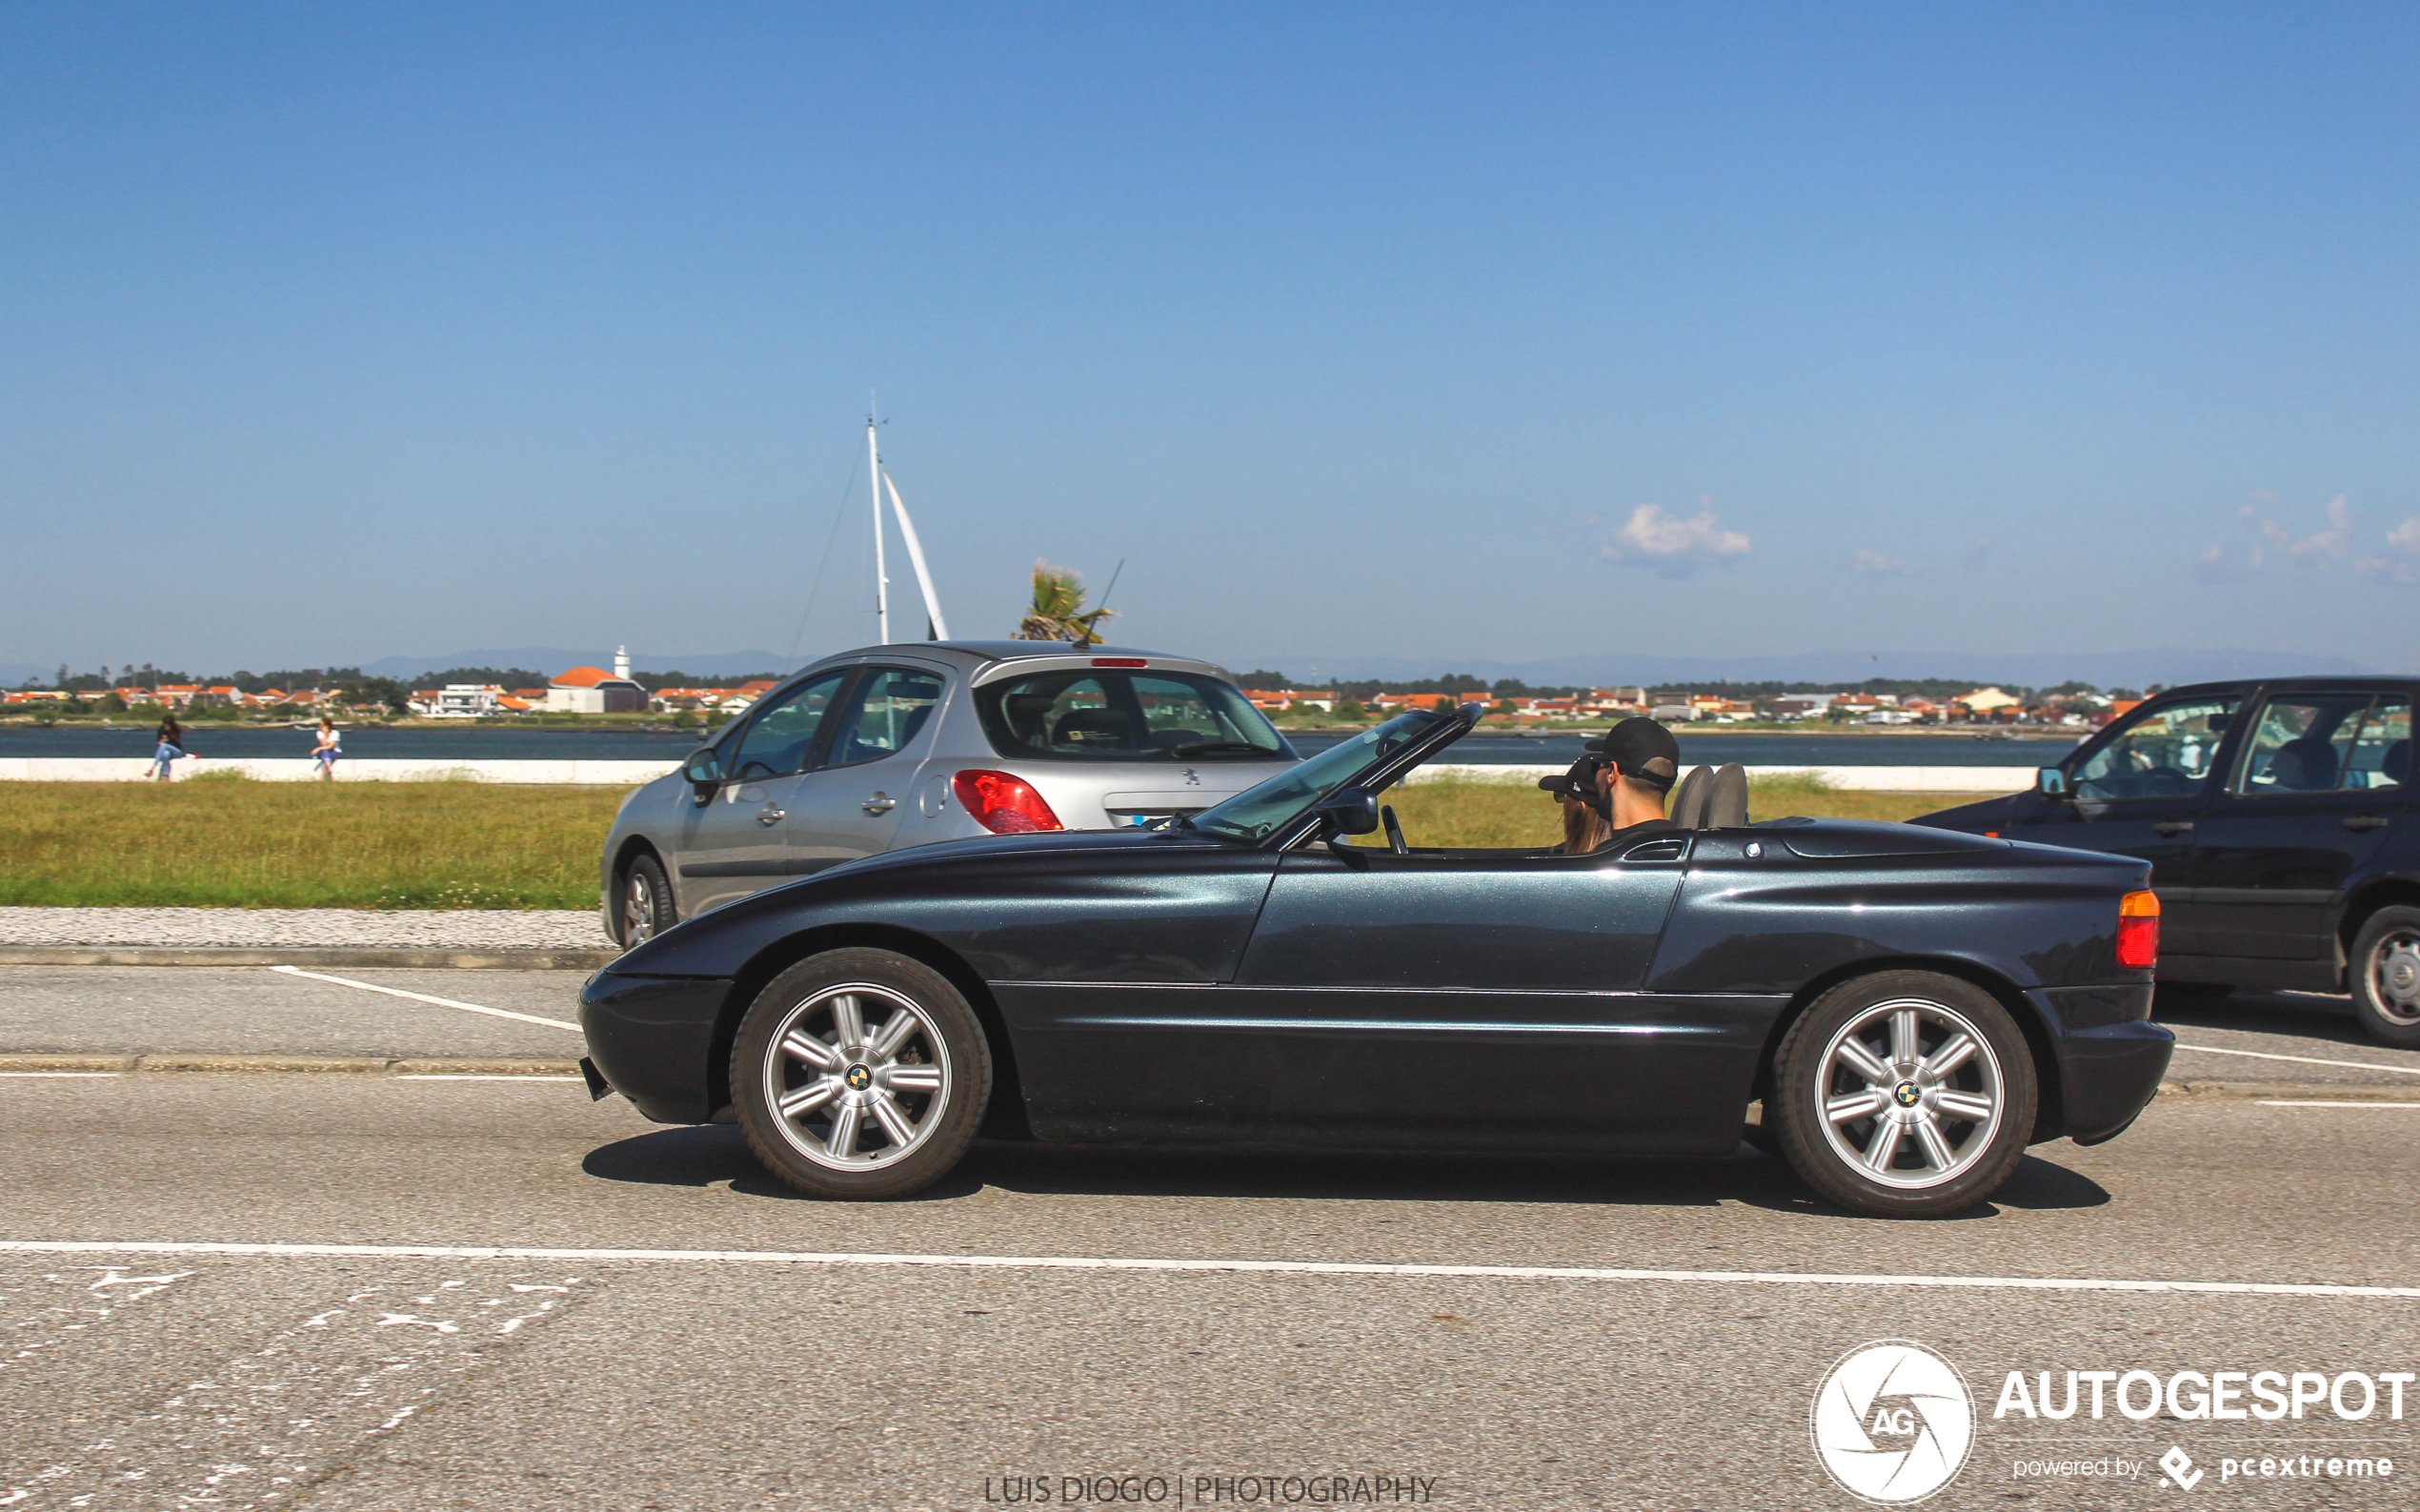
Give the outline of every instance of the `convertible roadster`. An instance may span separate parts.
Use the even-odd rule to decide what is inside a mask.
[[[840,1200],[901,1197],[948,1173],[976,1139],[1727,1156],[1747,1137],[1839,1205],[1872,1215],[1934,1217],[1987,1199],[2035,1141],[2112,1139],[2147,1106],[2166,1067],[2172,1039],[2148,1020],[2159,915],[2142,860],[1902,825],[1793,817],[1749,824],[1739,769],[1683,782],[1672,827],[1641,827],[1593,853],[1410,847],[1381,795],[1472,728],[1482,711],[1471,706],[1393,719],[1199,814],[1145,830],[1010,835],[875,856],[729,903],[643,942],[589,981],[581,1001],[592,1092],[618,1091],[657,1122],[736,1121],[769,1168],[801,1191]]]

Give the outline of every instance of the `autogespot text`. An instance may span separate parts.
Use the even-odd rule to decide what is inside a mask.
[[[1993,1415],[1995,1419],[2103,1419],[2110,1407],[2125,1418],[2142,1421],[2164,1415],[2185,1421],[2298,1421],[2327,1413],[2345,1421],[2362,1421],[2376,1416],[2399,1421],[2405,1414],[2404,1387],[2420,1378],[2416,1372],[2355,1372],[2180,1370],[2166,1377],[2139,1369],[2066,1371],[2007,1372]]]

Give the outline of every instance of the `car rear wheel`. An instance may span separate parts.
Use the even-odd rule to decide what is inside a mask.
[[[2420,1047],[2420,908],[2391,905],[2373,914],[2357,934],[2349,963],[2349,984],[2358,1017],[2369,1034],[2387,1043],[2404,1047]]]
[[[743,1020],[733,1052],[731,1081],[738,1120],[756,1155],[778,1177],[802,1192],[829,1199],[876,1200],[906,1196],[930,1184],[958,1164],[980,1122],[993,1082],[990,1048],[971,1007],[945,977],[911,958],[881,949],[851,948],[822,953],[786,970],[758,995]]]
[[[1851,1210],[1874,1216],[1920,1218],[1948,1215],[1989,1198],[2017,1167],[2035,1121],[2039,1090],[2030,1051],[2019,1027],[1997,999],[1968,982],[1929,972],[1900,971],[1855,978],[1825,993],[1792,1025],[1776,1058],[1775,1095],[1765,1103],[1786,1160],[1820,1194]]]
[[[653,856],[640,856],[626,869],[621,882],[619,905],[620,941],[625,949],[632,948],[671,928],[676,921],[670,889],[662,868]]]

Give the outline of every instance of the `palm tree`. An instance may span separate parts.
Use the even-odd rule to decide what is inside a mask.
[[[1097,630],[1099,620],[1114,616],[1116,612],[1101,608],[1083,610],[1087,591],[1079,573],[1038,560],[1032,573],[1032,603],[1013,638],[1070,642],[1081,646],[1099,643],[1103,638]]]

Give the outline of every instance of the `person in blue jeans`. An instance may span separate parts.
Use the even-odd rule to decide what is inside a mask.
[[[329,717],[322,716],[318,722],[316,740],[313,755],[320,781],[332,781],[335,763],[341,758],[340,735]]]
[[[184,729],[171,712],[165,715],[155,734],[156,747],[149,775],[160,781],[171,780],[173,761],[189,754],[181,747],[185,735]]]

